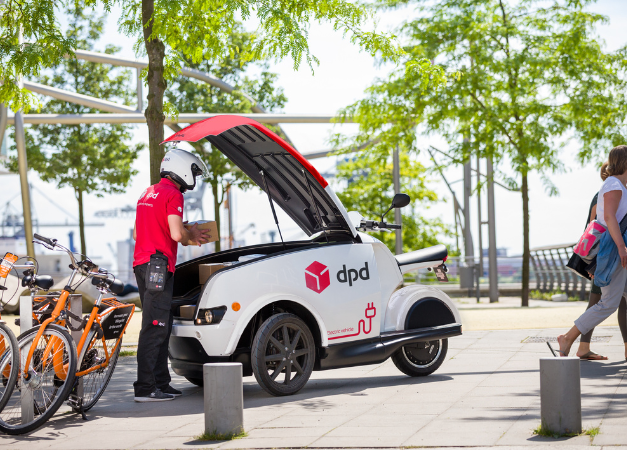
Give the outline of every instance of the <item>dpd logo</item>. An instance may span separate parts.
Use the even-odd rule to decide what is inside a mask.
[[[308,288],[318,293],[320,293],[326,289],[330,284],[330,279],[329,270],[327,266],[316,261],[315,261],[305,269],[306,285]]]
[[[345,264],[342,270],[338,271],[337,275],[337,279],[340,283],[344,283],[348,282],[351,287],[355,281],[357,281],[359,277],[363,280],[369,280],[369,271],[368,264],[369,263],[365,262],[365,266],[359,270],[355,269],[347,269]]]

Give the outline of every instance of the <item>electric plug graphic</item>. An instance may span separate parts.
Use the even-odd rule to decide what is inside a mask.
[[[374,303],[369,303],[368,302],[367,307],[365,310],[365,317],[370,319],[376,316],[376,308],[374,307]]]

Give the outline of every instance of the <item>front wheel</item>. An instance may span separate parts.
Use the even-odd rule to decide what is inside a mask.
[[[447,339],[420,342],[404,345],[392,355],[392,360],[398,369],[406,375],[415,377],[420,376],[426,376],[436,371],[444,361],[447,353],[448,343]]]
[[[18,346],[20,350],[20,371],[15,388],[12,393],[8,402],[0,413],[0,431],[12,435],[24,434],[35,430],[44,424],[59,408],[67,398],[74,384],[77,362],[77,356],[75,343],[65,328],[52,324],[47,326],[38,342],[33,342],[40,327],[35,327],[27,331],[18,337]],[[27,355],[31,346],[35,346],[30,364],[28,368],[29,379],[25,380],[23,371],[25,366]]]
[[[203,378],[189,377],[185,377],[189,382],[197,386],[202,387],[203,387],[204,383],[204,379]]]
[[[286,313],[273,315],[261,325],[254,338],[251,354],[252,367],[255,377],[262,388],[272,395],[279,396],[292,395],[302,389],[307,382],[313,370],[315,359],[315,343],[312,335],[306,324],[297,315]]]

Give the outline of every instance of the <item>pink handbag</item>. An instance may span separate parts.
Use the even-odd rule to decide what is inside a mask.
[[[598,253],[600,245],[600,238],[607,229],[596,220],[592,220],[586,228],[583,234],[574,248],[574,253],[578,255],[587,263],[591,263]]]

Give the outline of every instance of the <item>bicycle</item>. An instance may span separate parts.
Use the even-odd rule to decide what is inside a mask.
[[[10,412],[0,411],[0,430],[8,434],[22,434],[35,430],[46,422],[66,400],[73,410],[82,414],[93,407],[104,392],[114,371],[120,351],[123,334],[134,312],[135,305],[118,302],[114,297],[103,298],[108,291],[119,295],[124,287],[122,283],[87,259],[77,262],[72,252],[51,239],[35,234],[35,242],[53,250],[59,249],[67,252],[71,260],[72,275],[58,297],[39,304],[32,315],[39,324],[17,337],[22,362],[16,386],[20,393],[19,397],[14,393],[9,404]],[[67,309],[67,304],[70,294],[89,277],[100,292],[90,314],[81,318]],[[22,285],[30,288],[34,298],[39,278],[32,269],[26,272]],[[83,330],[77,346],[66,329],[76,331]],[[76,275],[84,276],[82,280],[73,285]],[[77,327],[72,326],[70,319],[80,321]]]
[[[0,411],[2,411],[9,400],[14,389],[19,372],[19,360],[18,341],[14,334],[2,319],[1,314],[4,309],[4,304],[0,301]],[[22,268],[28,268],[32,264],[24,265],[15,265],[18,257],[8,252],[4,257],[0,259],[0,277],[5,278],[11,270]],[[7,289],[4,285],[0,285],[0,292],[4,293]]]

